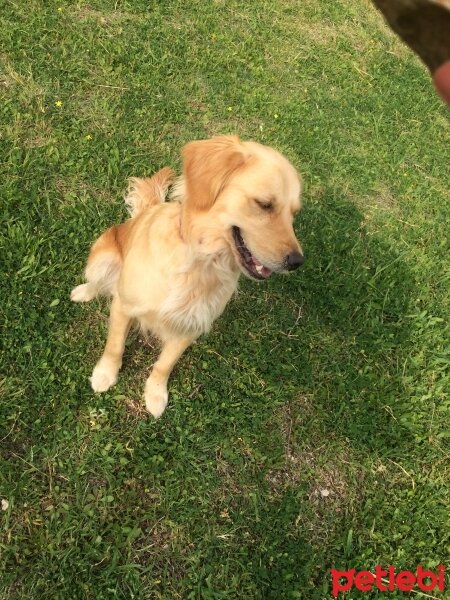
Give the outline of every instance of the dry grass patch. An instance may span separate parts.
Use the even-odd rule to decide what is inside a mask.
[[[322,543],[334,529],[340,518],[351,512],[358,501],[363,480],[363,471],[355,468],[357,462],[347,441],[339,437],[332,432],[316,431],[316,419],[312,396],[299,396],[296,400],[283,406],[279,411],[277,419],[283,443],[285,460],[281,467],[269,471],[266,476],[272,497],[280,497],[289,490],[303,489],[304,493],[305,510],[299,513],[294,525],[315,533],[311,539],[316,543]],[[307,440],[303,438],[303,431],[309,431]]]
[[[69,175],[62,177],[58,175],[54,177],[54,186],[58,193],[58,200],[62,210],[70,206],[80,207],[83,204],[89,203],[89,204],[105,206],[123,202],[122,198],[115,193],[108,189],[96,187],[87,182],[76,175]],[[92,243],[95,241],[95,237],[90,242]]]
[[[389,186],[380,181],[375,192],[368,195],[358,195],[348,187],[342,193],[356,206],[363,216],[365,222],[372,221],[376,213],[382,212],[387,213],[391,216],[399,217],[401,214],[401,210],[397,200],[394,195]]]
[[[103,133],[112,131],[115,132],[120,125],[120,112],[118,108],[119,101],[126,89],[120,85],[115,85],[116,81],[109,81],[99,84],[91,84],[92,87],[80,89],[80,92],[71,99],[71,108],[72,112],[76,113],[79,120],[82,124],[86,134],[95,134],[97,131]],[[103,75],[92,72],[92,79],[104,81]]]
[[[50,125],[46,121],[42,120],[37,122],[34,127],[32,131],[33,135],[27,135],[23,141],[23,145],[27,148],[39,148],[51,144],[57,144],[57,138],[53,135],[53,131]]]
[[[68,14],[72,17],[80,21],[95,21],[100,25],[104,26],[121,24],[128,21],[133,21],[135,22],[144,20],[146,16],[145,14],[139,14],[128,11],[113,9],[109,11],[103,11],[97,10],[87,5],[83,6],[77,5],[77,6],[68,8]]]
[[[23,102],[30,102],[36,98],[43,96],[45,91],[44,88],[35,81],[32,71],[30,66],[28,73],[22,73],[15,69],[4,54],[0,59],[0,84],[1,88],[11,88],[15,87],[18,89],[13,93]],[[40,108],[44,109],[43,100],[41,102],[42,106]]]

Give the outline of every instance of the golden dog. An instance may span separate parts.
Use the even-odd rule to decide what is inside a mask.
[[[86,302],[101,294],[112,295],[108,336],[103,354],[93,370],[91,384],[94,392],[104,392],[116,383],[130,322],[137,321],[142,328],[158,336],[162,342],[162,350],[145,384],[146,409],[156,418],[162,414],[168,402],[167,382],[173,367],[185,349],[202,334],[208,332],[215,319],[220,316],[236,288],[241,271],[252,279],[264,280],[274,272],[289,272],[303,264],[303,255],[293,229],[293,217],[300,208],[301,181],[297,172],[286,158],[273,149],[254,142],[242,142],[235,136],[223,136],[189,143],[183,149],[183,175],[175,182],[172,202],[163,202],[174,173],[167,167],[150,178],[132,180],[125,200],[130,209],[131,219],[104,232],[92,246],[85,271],[86,283],[73,288],[70,298],[75,302]]]

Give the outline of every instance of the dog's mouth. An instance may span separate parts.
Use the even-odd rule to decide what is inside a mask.
[[[250,277],[259,280],[267,279],[272,273],[272,271],[263,265],[251,252],[246,245],[244,241],[239,227],[233,225],[232,229],[232,233],[235,246],[239,255],[241,265]]]

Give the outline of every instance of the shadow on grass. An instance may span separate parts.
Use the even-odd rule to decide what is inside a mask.
[[[351,201],[336,193],[327,192],[305,208],[301,216],[300,237],[305,249],[306,261],[302,271],[285,278],[277,277],[271,279],[266,290],[254,289],[250,292],[257,306],[248,314],[248,297],[245,293],[229,310],[228,319],[244,321],[248,335],[261,341],[261,346],[255,347],[253,357],[270,389],[278,390],[285,403],[302,395],[310,397],[313,405],[332,429],[337,429],[356,445],[386,452],[408,442],[408,431],[400,422],[402,409],[405,405],[404,363],[408,354],[409,322],[406,316],[415,284],[414,278],[402,256],[395,248],[398,240],[388,238],[393,233],[372,233],[366,226],[363,216]],[[224,358],[232,356],[236,349],[229,348]],[[246,292],[255,284],[244,283]],[[244,352],[248,352],[247,342],[243,341]]]
[[[210,338],[215,351],[237,369],[254,366],[257,377],[264,379],[265,390],[258,397],[256,384],[245,394],[254,406],[253,415],[261,409],[266,436],[262,436],[256,416],[254,425],[258,451],[271,459],[279,453],[273,433],[277,428],[283,456],[272,470],[266,463],[259,464],[264,476],[257,485],[261,498],[261,523],[256,522],[254,531],[259,533],[259,580],[264,582],[266,598],[275,598],[281,589],[294,593],[301,588],[311,599],[329,591],[329,567],[337,561],[357,561],[351,546],[351,525],[362,519],[364,499],[378,493],[367,465],[406,453],[415,440],[402,420],[408,413],[408,392],[404,384],[404,364],[409,352],[410,326],[407,316],[415,283],[415,276],[398,250],[398,241],[382,230],[373,233],[356,206],[342,195],[327,191],[303,210],[299,231],[307,259],[303,271],[285,278],[273,277],[264,288],[249,282],[242,283],[243,292],[229,307],[224,317],[223,331],[239,331],[239,346],[219,344],[227,336]],[[241,435],[250,435],[251,423]]]

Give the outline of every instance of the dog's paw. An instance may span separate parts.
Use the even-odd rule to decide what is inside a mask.
[[[144,398],[145,400],[146,410],[156,419],[162,415],[168,403],[168,393],[166,387],[153,382],[149,380],[146,385]]]
[[[117,382],[117,372],[106,369],[104,366],[98,365],[94,368],[90,381],[93,391],[97,393],[101,393],[106,391]]]
[[[74,302],[87,302],[93,299],[96,294],[92,287],[89,283],[85,283],[80,285],[73,288],[70,295],[70,299]]]

